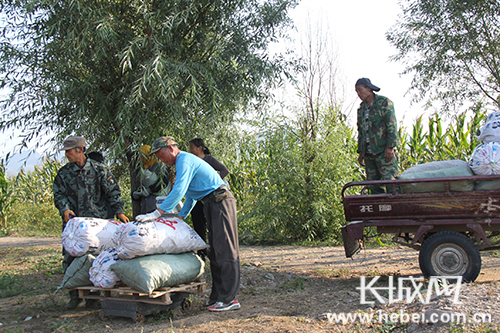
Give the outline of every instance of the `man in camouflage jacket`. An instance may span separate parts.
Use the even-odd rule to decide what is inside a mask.
[[[92,217],[104,219],[108,217],[108,207],[113,211],[114,215],[123,222],[129,222],[129,219],[123,213],[124,204],[120,197],[121,191],[117,182],[107,167],[89,158],[85,154],[86,140],[82,137],[75,136],[67,138],[64,142],[62,150],[64,150],[69,163],[60,168],[55,178],[53,186],[54,203],[60,214],[63,219],[63,231],[68,220],[75,216],[80,217]],[[70,291],[70,301],[67,305],[68,309],[76,308],[81,301],[78,297],[78,290]],[[74,258],[63,249],[63,269],[65,272]],[[92,302],[87,302],[89,308]]]
[[[397,158],[395,154],[395,148],[398,142],[397,135],[397,123],[395,115],[394,106],[391,100],[386,97],[375,94],[374,91],[378,91],[381,89],[372,84],[368,78],[361,78],[356,83],[355,88],[358,96],[362,101],[357,112],[358,144],[358,161],[360,165],[365,167],[367,180],[385,180],[394,179],[398,171],[398,165]],[[384,189],[379,186],[370,187],[372,193],[384,193]]]

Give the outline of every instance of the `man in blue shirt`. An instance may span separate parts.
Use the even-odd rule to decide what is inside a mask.
[[[160,137],[152,145],[151,154],[155,154],[158,159],[170,166],[176,165],[176,181],[170,193],[157,210],[151,213],[137,216],[136,220],[140,222],[153,221],[166,212],[171,212],[185,195],[185,203],[178,215],[184,219],[199,200],[204,203],[204,213],[207,221],[208,237],[210,248],[208,255],[212,274],[212,291],[209,299],[205,304],[210,311],[223,311],[239,309],[241,305],[235,295],[239,292],[240,278],[240,267],[236,209],[236,202],[231,192],[219,175],[209,164],[192,154],[180,150],[172,137]]]

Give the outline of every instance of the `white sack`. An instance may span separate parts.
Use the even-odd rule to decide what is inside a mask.
[[[114,246],[112,239],[117,229],[121,222],[110,220],[87,217],[76,217],[69,220],[61,236],[64,249],[72,256],[77,257],[90,253],[97,255],[107,248]]]
[[[120,226],[115,236],[114,240],[119,257],[123,259],[130,259],[136,257],[154,254],[178,254],[207,248],[206,244],[201,238],[188,224],[178,217],[160,217],[157,220],[145,223],[135,222],[128,223]]]
[[[497,111],[490,114],[487,119],[486,122],[480,130],[480,134],[477,138],[484,143],[495,142],[500,142],[500,111]]]
[[[471,156],[469,164],[474,173],[478,175],[500,175],[500,142],[490,142],[488,143],[481,144],[476,147]]]
[[[110,266],[122,260],[117,255],[115,248],[108,248],[100,253],[95,259],[92,264],[92,266],[89,271],[89,278],[93,285],[97,287],[108,289],[114,287],[116,283],[120,281],[118,277],[115,272],[110,269]]]

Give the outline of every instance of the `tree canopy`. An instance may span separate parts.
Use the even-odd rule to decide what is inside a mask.
[[[279,61],[270,58],[266,52],[269,43],[277,40],[290,22],[287,11],[297,4],[295,0],[178,0],[174,1],[116,0],[109,1],[91,0],[0,0],[1,8],[0,80],[2,88],[8,88],[9,97],[1,101],[2,118],[0,124],[0,129],[21,128],[24,132],[24,144],[42,135],[49,135],[55,144],[71,133],[85,135],[95,148],[110,150],[116,157],[142,143],[150,143],[156,136],[170,134],[179,137],[199,126],[211,126],[216,131],[217,125],[228,121],[243,104],[265,97],[262,87],[277,78],[283,69]]]
[[[460,106],[465,100],[475,102],[485,98],[492,105],[500,106],[500,14],[500,2],[496,0],[402,0],[403,16],[387,33],[387,40],[399,50],[392,60],[403,61],[407,65],[404,74],[414,74],[410,90],[414,93],[414,101],[426,100],[430,102],[437,100],[444,109]]]

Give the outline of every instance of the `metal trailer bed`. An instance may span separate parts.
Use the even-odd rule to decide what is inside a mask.
[[[479,251],[491,250],[500,248],[500,241],[496,239],[500,232],[500,190],[450,191],[450,183],[463,180],[484,181],[500,181],[500,175],[493,176],[480,176],[401,180],[371,181],[361,181],[348,183],[343,187],[342,196],[346,221],[350,222],[341,228],[346,257],[352,257],[363,245],[365,228],[375,226],[378,234],[394,234],[393,241],[419,250],[419,265],[425,277],[434,276],[463,276],[463,281],[475,281],[481,269],[481,259]],[[400,193],[397,189],[403,184],[430,183],[432,182],[444,182],[446,191],[442,192]],[[392,185],[392,193],[370,195],[366,194],[368,187],[373,185]]]

